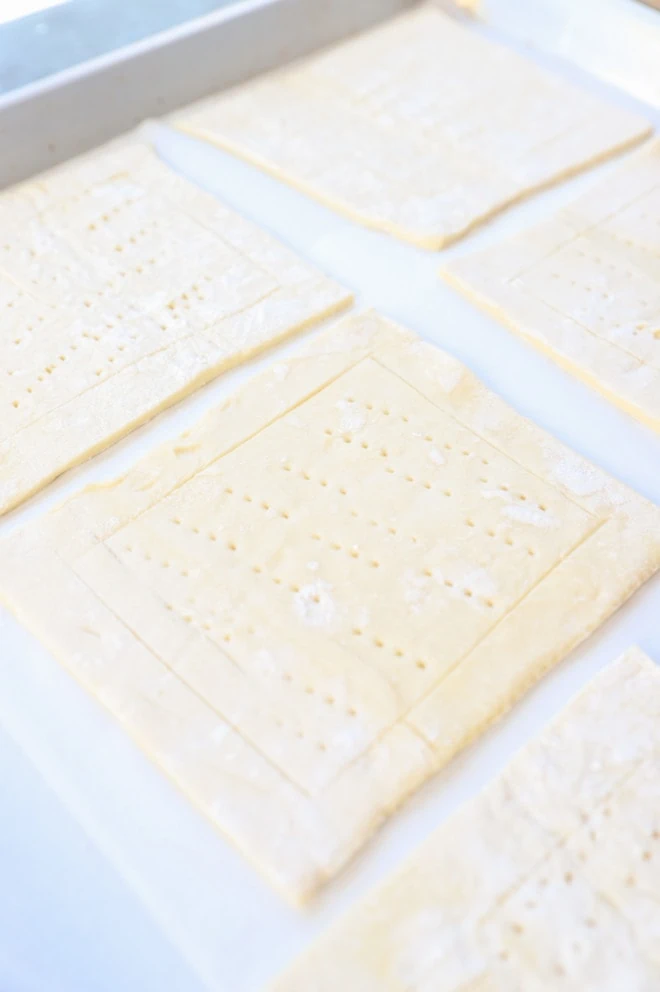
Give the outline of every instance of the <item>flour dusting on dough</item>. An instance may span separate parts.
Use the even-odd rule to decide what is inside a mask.
[[[271,650],[264,648],[260,648],[250,657],[255,670],[264,676],[275,676],[279,677],[283,668],[282,660]]]
[[[456,389],[462,380],[465,369],[458,363],[447,359],[446,361],[435,363],[432,365],[433,379],[438,382],[445,392],[450,393]]]
[[[289,372],[289,366],[284,363],[277,363],[272,367],[272,371],[273,375],[277,382],[282,382],[287,376]]]
[[[429,453],[430,460],[436,465],[441,466],[446,464],[446,459],[442,452],[438,448],[432,447]]]
[[[370,613],[367,607],[361,606],[356,612],[354,618],[355,626],[361,629],[364,629],[368,627],[371,618]]]
[[[476,568],[464,573],[460,577],[460,581],[464,588],[468,588],[472,590],[475,595],[479,597],[488,597],[496,595],[498,588],[491,575],[485,568]]]
[[[288,415],[287,419],[287,423],[291,426],[302,429],[307,429],[307,422],[303,416],[297,411],[293,411]]]
[[[415,989],[423,987],[422,983],[435,971],[442,968],[443,961],[455,937],[453,928],[447,925],[447,914],[441,910],[425,909],[409,914],[400,925],[395,943],[396,951],[396,973],[406,988]]]
[[[567,456],[553,466],[553,475],[556,480],[577,496],[584,496],[591,495],[601,490],[604,484],[604,478],[597,468],[576,457]]]
[[[352,433],[357,431],[366,425],[366,418],[364,414],[356,404],[341,400],[336,404],[341,413],[339,428],[342,433]]]
[[[511,494],[505,490],[490,490],[482,489],[480,492],[481,497],[487,500],[499,499],[506,503],[510,503],[512,500]]]
[[[410,350],[413,355],[425,361],[426,374],[441,386],[445,392],[450,393],[459,385],[465,371],[464,366],[454,360],[450,356],[441,354],[424,341],[415,341],[410,344]],[[432,362],[427,361],[430,352],[434,358]]]
[[[310,626],[318,627],[330,625],[334,619],[337,611],[335,602],[330,594],[331,588],[330,584],[318,578],[316,581],[302,587],[294,596],[294,610],[302,622]]]
[[[417,614],[421,612],[431,592],[431,577],[426,577],[411,569],[406,569],[403,576],[403,597],[405,602],[410,608],[413,613]]]
[[[211,732],[210,737],[211,741],[216,744],[221,744],[225,742],[229,729],[228,725],[224,723],[218,723]]]
[[[474,426],[480,433],[489,434],[496,432],[502,428],[506,419],[506,408],[499,398],[491,395],[481,396],[481,401],[478,407],[474,412]]]
[[[501,513],[515,521],[542,529],[553,529],[559,527],[559,521],[553,516],[537,507],[530,507],[518,505],[509,505],[502,508]]]

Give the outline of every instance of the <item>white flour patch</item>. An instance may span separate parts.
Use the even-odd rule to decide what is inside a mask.
[[[396,974],[405,988],[422,988],[432,972],[446,967],[446,954],[456,939],[452,928],[447,925],[446,912],[431,909],[410,914],[402,925],[397,935],[396,964]]]
[[[465,370],[462,365],[448,356],[440,355],[435,351],[432,363],[426,363],[426,374],[441,386],[444,391],[450,393],[459,385]],[[430,347],[425,341],[417,341],[410,344],[410,350],[412,354],[423,359],[427,359]]]
[[[294,608],[297,615],[303,623],[310,626],[319,627],[330,625],[334,619],[337,611],[335,602],[330,594],[331,587],[329,583],[319,579],[314,582],[304,586],[294,595]]]
[[[318,570],[319,568],[319,563],[316,561],[308,561],[306,567],[309,570],[313,572]]]
[[[475,413],[474,427],[478,432],[487,434],[497,430],[502,427],[505,419],[505,409],[502,403],[497,397],[491,395],[483,398],[478,409]]]
[[[480,493],[481,497],[487,500],[499,499],[507,503],[512,502],[512,496],[507,490],[486,490],[482,489]]]
[[[518,522],[542,529],[553,529],[559,526],[559,521],[547,512],[534,507],[530,507],[518,505],[510,505],[503,508],[501,511],[504,515]]]
[[[272,367],[272,371],[273,375],[277,382],[282,382],[287,376],[289,372],[289,366],[284,363],[277,363]]]
[[[283,667],[276,656],[272,651],[265,648],[260,648],[250,656],[256,670],[263,675],[280,675]]]
[[[413,613],[418,614],[422,611],[431,593],[432,581],[431,577],[426,577],[408,568],[403,575],[403,597],[405,602]]]
[[[339,428],[342,433],[352,433],[357,431],[366,425],[366,417],[356,405],[345,400],[339,400],[336,405],[341,412]]]
[[[463,377],[465,370],[458,362],[453,362],[448,358],[446,362],[440,363],[433,362],[432,367],[431,378],[440,384],[446,393],[450,393],[454,391]]]
[[[211,741],[216,744],[222,744],[225,740],[229,731],[229,726],[223,722],[224,723],[218,723],[211,732],[210,737]]]
[[[369,610],[365,607],[360,607],[356,612],[354,619],[354,624],[357,628],[366,629],[370,622],[370,615]]]
[[[438,448],[432,447],[429,452],[429,457],[432,462],[437,465],[441,466],[446,464],[446,459],[442,452]]]
[[[553,467],[552,474],[557,481],[577,496],[584,496],[591,495],[603,489],[605,481],[603,474],[594,467],[578,459],[566,456]]]
[[[345,726],[339,731],[333,729],[332,740],[332,750],[335,755],[353,756],[357,750],[367,745],[371,741],[362,722],[358,720],[353,720],[343,725]]]
[[[304,417],[302,417],[297,411],[293,411],[287,418],[287,423],[291,426],[298,428],[305,429],[307,428],[307,424]]]
[[[463,588],[470,589],[477,597],[490,597],[496,595],[497,591],[497,587],[490,574],[485,568],[478,568],[462,574],[460,578],[460,582]]]
[[[433,362],[433,379],[439,383],[445,392],[450,393],[459,385],[464,373],[464,367],[460,364],[447,359],[443,364]]]

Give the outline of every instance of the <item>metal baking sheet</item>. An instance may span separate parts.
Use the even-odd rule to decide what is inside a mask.
[[[0,98],[0,189],[54,165],[129,130],[148,117],[159,116],[230,85],[364,29],[410,6],[413,0],[244,0],[35,82]]]
[[[223,992],[248,992],[258,989],[333,920],[395,866],[459,804],[484,786],[509,757],[601,667],[635,642],[660,663],[660,579],[659,575],[525,698],[510,715],[432,781],[392,819],[358,859],[303,912],[289,908],[134,746],[103,708],[88,696],[30,635],[0,611],[0,723],[161,928],[163,955],[174,947],[191,969],[190,990],[205,987]],[[433,255],[359,227],[217,149],[153,123],[146,132],[167,162],[258,222],[356,292],[358,306],[374,306],[456,355],[519,411],[646,496],[660,504],[660,438],[619,411],[444,285],[437,276],[440,259],[485,245],[523,227],[565,203],[618,163],[613,161],[512,209],[449,251]],[[178,433],[263,366],[296,350],[293,341],[217,380],[78,470],[74,470],[0,524],[0,536],[51,507],[86,483],[114,477],[155,443]],[[84,868],[73,857],[69,867],[72,885],[85,886]],[[180,992],[174,976],[159,986],[159,992]],[[119,897],[108,905],[108,920],[121,911]],[[68,955],[78,955],[77,935],[72,931]],[[614,95],[622,104],[640,108],[628,95]],[[562,63],[560,72],[582,78],[581,73]],[[658,113],[645,108],[658,127]],[[144,953],[160,953],[151,943]]]

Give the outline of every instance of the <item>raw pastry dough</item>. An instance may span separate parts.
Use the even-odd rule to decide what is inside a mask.
[[[346,863],[390,811],[484,728],[618,606],[660,563],[660,510],[587,463],[506,407],[458,362],[373,313],[344,320],[285,364],[276,364],[180,438],[153,453],[115,483],[86,491],[7,541],[0,555],[0,592],[14,611],[103,702],[178,784],[290,899],[302,900]]]
[[[129,144],[97,152],[0,197],[0,513],[5,512],[71,466],[82,461],[212,377],[272,343],[348,304],[351,296],[250,223],[161,164],[144,145]]]
[[[355,908],[274,985],[277,992],[501,992],[654,992],[660,984],[660,672],[642,652],[633,648],[601,674],[531,743],[518,754],[495,782],[438,829],[392,878]]]
[[[371,31],[297,64],[276,71],[191,109],[179,122],[180,126],[241,156],[359,222],[428,248],[438,249],[514,201],[583,168],[650,133],[648,122],[568,83],[448,17],[431,4],[425,4]]]
[[[448,264],[442,273],[446,279],[567,369],[656,431],[660,431],[660,141],[654,140],[569,206],[537,226],[499,245],[460,258]]]

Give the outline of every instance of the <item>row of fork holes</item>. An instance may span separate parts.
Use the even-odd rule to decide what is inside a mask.
[[[308,471],[300,471],[300,477],[306,481],[317,481],[320,486],[324,488],[331,486],[326,477],[315,480]],[[523,503],[528,501],[527,495],[523,493],[511,493],[512,497]],[[467,517],[464,522],[467,527],[476,528],[476,523],[473,518]],[[516,543],[511,536],[507,535],[504,539],[504,543],[512,548]],[[537,502],[536,507],[540,512],[547,512],[547,504]],[[445,497],[450,498],[454,495],[453,491],[445,488],[441,490]],[[497,487],[502,492],[512,492],[507,484],[502,484]],[[486,531],[489,537],[497,537],[496,531],[490,526]],[[291,472],[293,468],[290,462],[286,462],[282,467],[284,471]],[[346,487],[340,486],[337,491],[344,496],[348,494]],[[528,547],[527,552],[531,558],[537,554],[534,548]],[[484,475],[478,480],[483,484],[487,484],[489,480]],[[395,527],[388,527],[389,534],[395,535],[397,531]],[[415,482],[414,477],[406,476],[406,481]],[[378,522],[372,519],[370,522],[372,526],[378,526]],[[427,489],[433,488],[431,483],[424,483]],[[350,511],[355,518],[359,515],[357,511]],[[413,543],[418,543],[418,538],[411,538]],[[230,488],[224,492],[234,492]],[[341,546],[337,545],[336,550]]]
[[[343,547],[339,542],[333,541],[328,546],[335,551],[345,551],[353,559],[359,559],[363,556],[358,546]],[[235,540],[231,539],[226,542],[227,551],[238,552],[238,546]],[[367,563],[371,568],[378,569],[381,564],[378,559],[370,558]],[[468,587],[463,587],[462,592],[466,599],[473,599],[473,591]],[[289,583],[290,592],[296,593],[300,591],[299,583]],[[264,570],[263,566],[256,564],[251,569],[256,574],[263,574]],[[272,576],[273,584],[280,586],[285,584],[280,576]],[[217,534],[211,530],[207,535],[208,539],[213,543],[217,542]],[[495,604],[493,600],[487,597],[482,600],[488,608],[493,608]],[[443,584],[448,588],[455,588],[455,582],[450,579],[444,579]],[[311,536],[312,540],[320,542],[322,538],[321,533],[315,532]],[[428,577],[433,577],[434,573],[431,569],[425,568],[423,574]],[[198,526],[193,526],[191,531],[197,535],[201,535],[202,531]],[[179,517],[173,517],[171,522],[180,526],[182,522]],[[320,597],[317,593],[311,599],[316,602],[320,602]],[[169,561],[163,561],[163,567],[170,567]],[[187,569],[181,575],[188,575]],[[131,551],[131,547],[127,546],[126,550]],[[396,529],[390,528],[391,532]]]
[[[171,300],[167,305],[168,309],[175,311],[178,305],[182,305],[185,310],[190,308],[190,294],[182,291],[178,299]],[[143,274],[145,265],[153,267],[157,261],[155,257],[151,257],[140,264],[135,265],[133,269],[137,274]],[[144,237],[148,234],[144,228],[140,228],[135,235],[131,235],[127,240],[128,244],[134,246],[138,245],[138,237]],[[196,297],[197,301],[205,301],[206,297],[197,283],[190,286],[190,293]],[[114,251],[120,254],[124,252],[126,246],[120,242],[114,245]],[[107,223],[111,219],[108,212],[100,216],[99,220]],[[98,223],[92,222],[88,226],[88,231],[97,231]],[[152,220],[151,225],[152,229],[156,229],[159,225],[157,220]],[[206,275],[202,278],[207,282],[212,282],[212,276]],[[129,207],[135,201],[128,199],[123,204]],[[120,271],[120,277],[126,278],[127,271]],[[120,208],[114,207],[112,213],[118,213]],[[167,325],[161,325],[161,330],[167,330]],[[178,314],[173,313],[173,318],[178,320]]]
[[[128,197],[121,203],[117,204],[108,211],[98,215],[97,220],[88,223],[88,231],[96,231],[98,227],[111,221],[111,214],[117,216],[124,208],[132,206],[135,202],[134,198]],[[137,233],[141,236],[146,236],[146,229],[140,228]],[[158,220],[152,220],[152,227],[159,227]],[[136,239],[134,236],[129,239],[132,243],[136,243]]]
[[[56,268],[53,268],[49,273],[51,282],[56,282],[58,275],[61,271],[72,273],[72,267],[67,263],[59,262]],[[29,280],[32,285],[38,285],[46,280],[43,271],[38,278],[33,278]],[[34,248],[29,248],[28,253],[32,258],[36,258],[38,254]],[[4,247],[5,252],[10,252],[13,247],[9,244],[5,244]],[[97,295],[101,296],[105,295],[105,290],[98,290]],[[84,300],[85,306],[89,307],[92,305],[90,301]],[[14,306],[13,301],[6,304],[10,308]],[[112,284],[109,280],[106,284],[110,288]]]
[[[528,494],[521,492],[513,492],[508,484],[498,484],[498,489],[504,493],[510,493],[512,497],[522,502],[528,501]],[[418,483],[428,490],[435,488],[434,483],[429,480],[419,480],[407,472],[403,477],[408,483]],[[385,459],[389,458],[389,451],[386,447],[378,445],[378,454]],[[288,473],[294,470],[290,461],[285,461],[281,468]],[[311,474],[303,470],[298,474],[306,481],[313,481]],[[355,439],[349,434],[342,434],[342,440],[347,444],[351,444]],[[455,494],[451,489],[445,487],[441,489],[443,495],[450,498]],[[396,469],[389,463],[384,469],[390,475],[396,474]],[[362,440],[359,446],[366,451],[371,447],[368,441]],[[478,480],[480,484],[489,484],[489,478],[482,474]],[[536,506],[539,511],[546,512],[548,507],[543,503],[537,503]],[[330,484],[326,478],[316,480],[322,487],[326,487]],[[470,456],[471,452],[463,447],[459,452],[464,456]],[[444,442],[443,447],[447,450],[452,450],[453,446],[450,442]],[[481,464],[485,466],[489,465],[489,459],[481,458]],[[333,433],[331,428],[326,428],[325,433],[329,435]],[[425,439],[433,441],[432,436],[426,435]],[[345,493],[344,488],[339,491]]]
[[[278,586],[288,585],[288,589],[294,594],[300,592],[300,585],[295,582],[285,583],[280,576],[271,576],[271,581]],[[385,641],[380,637],[376,636],[372,638],[372,645],[379,649],[385,648]],[[399,659],[405,658],[405,653],[400,647],[392,647],[392,653]],[[353,627],[351,631],[352,636],[361,638],[364,634],[364,630],[360,627]],[[234,540],[229,540],[226,546],[229,551],[238,552],[238,546]],[[182,578],[187,578],[191,575],[189,568],[182,568],[177,571]],[[252,571],[256,574],[264,574],[264,568],[259,564],[252,566]],[[427,663],[419,658],[415,663],[418,669],[423,670],[427,668]],[[167,559],[163,559],[160,564],[162,568],[169,569],[173,567],[171,562]],[[124,550],[129,553],[133,553],[134,549],[132,544],[124,544]],[[153,557],[150,552],[146,551],[142,554],[146,561],[152,561]],[[171,521],[177,526],[182,525],[181,518],[175,516]],[[211,531],[208,535],[209,540],[216,542],[218,536]],[[311,597],[314,602],[320,602],[320,596],[316,594]],[[192,616],[188,614],[183,617],[186,622],[192,622]],[[231,635],[227,634],[223,636],[226,642],[231,641]],[[201,529],[193,528],[194,533],[201,534]],[[472,596],[472,591],[466,591],[466,595]],[[492,601],[488,601],[486,605],[493,606]],[[453,586],[453,581],[445,584]],[[168,609],[173,608],[168,605]]]
[[[336,699],[332,693],[324,692],[321,698],[323,703],[330,707],[335,707],[337,703]],[[344,712],[351,718],[357,717],[358,713],[357,708],[353,705],[349,705],[345,707]],[[318,695],[317,691],[313,685],[307,683],[304,688],[305,694],[310,697]],[[286,671],[282,673],[282,680],[289,684],[294,681],[293,676],[290,672]],[[327,751],[327,745],[322,741],[317,741],[316,746],[319,751]],[[305,732],[298,729],[295,733],[295,737],[300,740],[305,739]],[[276,717],[275,723],[281,729],[284,725],[284,721]]]
[[[192,285],[191,290],[200,302],[206,298],[197,285]],[[645,322],[638,322],[632,334],[636,336],[638,332],[648,329],[649,325]],[[144,264],[139,264],[134,267],[134,271],[138,274],[142,274],[144,270]],[[180,297],[185,308],[189,298],[187,293],[182,293]],[[119,242],[114,248],[115,252],[122,253],[125,247]],[[156,263],[156,257],[151,257],[144,263],[153,267]],[[175,310],[178,301],[174,300],[167,305],[171,310]],[[137,244],[136,236],[130,236],[127,241],[133,245]],[[652,332],[655,339],[660,339],[660,328]],[[94,223],[90,223],[87,228],[91,231],[95,231],[98,226]],[[383,407],[382,412],[385,416],[389,416],[391,412],[388,407]],[[13,247],[9,244],[4,244],[4,250],[9,253]],[[410,418],[406,415],[401,415],[402,422],[408,422]],[[29,249],[29,254],[35,258],[37,253],[34,249]],[[105,221],[110,221],[109,214],[104,214],[101,218]],[[366,408],[371,411],[375,406],[371,403],[367,403]],[[119,274],[124,279],[128,273],[123,269]],[[620,323],[615,323],[610,326],[616,329],[620,328]],[[147,232],[140,228],[139,235],[144,236]],[[206,275],[204,279],[208,282],[212,281],[210,276]],[[591,286],[584,287],[587,292],[591,292]],[[645,306],[647,301],[640,301],[640,306]],[[353,403],[355,398],[349,397],[348,402]],[[608,298],[610,294],[603,292],[603,297]],[[433,440],[427,434],[424,440]],[[70,271],[70,266],[63,266],[65,270]],[[576,280],[571,280],[571,285],[576,285]],[[85,301],[86,306],[91,306],[90,301]],[[104,291],[99,291],[100,296],[104,295]],[[559,278],[559,274],[554,274],[555,278]],[[166,325],[162,325],[162,329],[166,329]],[[606,318],[600,317],[601,322]],[[114,208],[113,212],[116,212],[118,208]],[[31,280],[36,284],[38,280]]]
[[[336,551],[345,551],[352,559],[360,559],[364,557],[358,545],[345,546],[335,540],[328,542],[331,550]],[[272,510],[284,519],[290,519],[290,513],[285,510],[276,511],[267,501],[262,500],[256,504],[262,509],[267,512]],[[379,568],[381,564],[377,558],[368,558],[368,565],[375,569]],[[316,530],[310,535],[313,541],[321,542],[324,537]],[[516,542],[508,534],[504,539],[504,543],[510,547],[514,547]],[[235,541],[231,540],[226,544],[229,551],[238,551]],[[250,494],[244,494],[243,500],[251,505],[256,502]],[[212,531],[208,531],[208,539],[212,542],[217,542],[217,534]],[[473,598],[473,591],[467,587],[462,591],[466,598]],[[387,527],[388,533],[394,537],[397,533],[397,528],[391,525]],[[472,528],[476,526],[473,519],[467,518],[464,522],[467,527]],[[536,554],[536,550],[531,546],[527,548],[527,555],[533,558]],[[492,528],[488,528],[486,532],[492,539],[497,536],[496,531]],[[232,495],[236,494],[234,488],[229,486],[225,488],[225,494]],[[482,601],[490,608],[494,607],[494,602],[487,597]],[[368,522],[374,529],[380,526],[378,521],[372,518]],[[453,588],[455,583],[447,578],[443,583],[449,588]],[[201,528],[195,525],[190,529],[197,535],[201,534]],[[433,570],[426,568],[423,573],[428,577],[433,577]],[[171,522],[179,526],[182,522],[179,517],[174,517]],[[262,566],[256,565],[252,569],[258,574],[263,571]],[[347,494],[346,489],[342,487],[339,491],[343,494]],[[414,535],[411,539],[413,543],[417,543],[417,539]],[[281,584],[281,580],[274,578],[276,584]],[[351,511],[354,517],[358,516],[357,511]],[[298,591],[297,585],[294,591]]]
[[[335,540],[327,542],[332,551],[345,551],[352,559],[359,559],[363,557],[362,553],[359,547],[355,545],[345,546]],[[262,500],[256,504],[266,512],[272,511],[284,519],[289,520],[291,516],[287,510],[276,510],[266,501]],[[367,563],[373,568],[379,568],[381,564],[377,558],[370,558]],[[504,543],[509,547],[514,547],[516,543],[511,536],[507,535],[504,539]],[[396,536],[398,532],[396,526],[390,525],[386,528],[389,535]],[[312,540],[320,542],[324,537],[316,530],[311,535]],[[245,494],[242,499],[251,505],[256,502],[250,494]],[[476,524],[472,518],[467,518],[464,522],[468,528],[475,528]],[[489,527],[486,532],[489,537],[494,538],[498,535],[495,530]],[[217,539],[217,535],[212,531],[208,531],[208,539],[214,543]],[[368,524],[375,528],[380,528],[379,522],[371,517]],[[531,546],[527,548],[527,555],[533,558],[536,554],[536,550]],[[234,487],[225,487],[225,493],[229,495],[235,495]],[[237,550],[236,542],[230,541],[228,545],[229,550]],[[193,525],[192,530],[198,536],[201,532],[201,528]],[[347,490],[341,486],[338,491],[343,495],[347,495]],[[173,517],[172,522],[178,525],[182,521],[177,517]],[[359,516],[358,512],[354,510],[350,512],[355,519]],[[418,537],[411,536],[411,543],[418,543]],[[491,602],[487,599],[486,604],[490,606]],[[468,598],[472,592],[467,592]]]
[[[79,350],[80,344],[72,343],[57,356],[56,362],[45,366],[37,376],[36,381],[25,387],[25,392],[32,395],[38,383],[46,381],[46,377],[51,375],[68,360],[67,352],[71,355]],[[103,340],[101,335],[85,331],[80,335],[83,339],[99,343]],[[94,370],[95,377],[101,377],[106,370],[102,367]],[[17,398],[12,401],[12,408],[19,409],[22,402]],[[111,365],[115,362],[117,356],[110,354],[106,360]],[[121,343],[117,345],[117,352],[124,352],[127,346]],[[13,343],[20,346],[22,338],[15,338]],[[8,370],[7,375],[12,376],[16,374],[16,370]],[[130,334],[129,337],[133,340],[137,340],[137,334]],[[124,315],[118,314],[117,319],[122,320]],[[108,329],[112,329],[114,325],[107,324]]]
[[[518,937],[525,933],[525,926],[519,921],[514,921],[509,924],[510,931]],[[640,857],[641,861],[648,863],[653,859],[653,852],[650,845],[641,850]],[[635,874],[629,873],[624,882],[626,888],[634,888],[637,884],[637,878]],[[563,881],[566,886],[572,886],[575,879],[573,872],[569,870],[563,873]],[[525,909],[532,911],[540,907],[540,903],[533,899],[528,899],[525,903]],[[597,924],[593,917],[585,917],[583,921],[585,928],[594,929]],[[588,856],[584,848],[577,851],[577,859],[582,863],[586,863]],[[654,828],[649,835],[651,841],[656,842],[660,841],[660,829]],[[544,891],[550,883],[549,877],[543,876],[539,880],[539,888]],[[507,950],[502,950],[499,954],[500,960],[507,961],[509,957]],[[589,833],[592,844],[597,842],[597,832],[592,829]],[[607,820],[611,817],[611,809],[606,806],[602,813]],[[557,975],[565,974],[563,969],[558,965]],[[574,951],[581,949],[576,941],[573,946]],[[587,814],[582,814],[584,820]]]
[[[190,612],[180,613],[171,602],[166,602],[165,607],[169,612],[176,613],[188,624],[195,624],[195,619]],[[321,698],[323,703],[329,706],[336,706],[337,700],[332,693],[324,692]],[[354,719],[358,716],[358,711],[355,705],[351,704],[345,707],[345,714]],[[314,686],[307,682],[304,687],[304,691],[307,696],[314,696],[318,694]],[[221,637],[223,644],[229,644],[235,639],[231,632],[227,631]],[[212,632],[214,626],[207,621],[200,622],[199,627],[205,632]],[[289,684],[294,681],[294,676],[288,671],[284,671],[281,677],[283,681]],[[254,626],[247,625],[245,632],[248,636],[253,636],[256,632]],[[328,750],[324,742],[317,742],[317,748],[322,751]],[[302,731],[297,731],[295,735],[298,739],[303,739],[305,735]],[[278,727],[282,728],[285,722],[280,719],[274,720]],[[180,574],[187,577],[190,572],[185,568]],[[211,610],[211,615],[215,617],[215,613]]]
[[[178,299],[171,300],[166,306],[173,312],[178,305],[182,305],[185,309],[189,309],[189,296],[188,292],[182,292]],[[155,266],[157,262],[156,257],[151,257],[140,264],[135,265],[132,270],[139,274],[143,274],[145,266]],[[197,301],[203,301],[207,299],[198,284],[193,284],[190,288],[190,292],[196,297]],[[115,253],[121,253],[125,250],[123,243],[117,243],[114,247]],[[87,226],[89,231],[96,231],[99,224],[92,222]],[[137,245],[137,237],[133,235],[127,239],[129,244]],[[111,219],[109,213],[102,214],[100,220],[107,222]],[[138,232],[138,236],[146,236],[146,230],[142,227]],[[120,270],[119,275],[124,279],[128,274],[126,270]],[[11,244],[4,244],[4,250],[8,252],[12,250]],[[203,279],[207,282],[212,282],[212,277],[204,274]],[[37,253],[34,249],[29,249],[30,256],[36,257]],[[93,305],[90,300],[85,300],[84,305],[89,308]],[[61,266],[67,271],[71,271],[70,266],[65,265]],[[111,212],[115,213],[119,212],[119,207],[114,207]],[[99,290],[97,295],[101,296],[105,295],[105,291]],[[161,324],[161,330],[167,330],[167,324]],[[173,318],[178,320],[178,313],[172,313]],[[126,205],[130,205],[134,201],[130,200],[125,201]],[[158,223],[154,220],[153,227],[157,227]],[[33,284],[37,284],[39,280],[33,279]],[[107,284],[110,288],[112,284],[110,280]]]
[[[598,293],[604,301],[613,298],[614,294],[606,291],[600,290],[588,284],[583,284],[574,279],[567,279],[568,284],[572,287],[578,287],[587,294]],[[621,272],[621,267],[613,263],[603,263],[601,257],[588,254],[589,260],[598,265],[602,265],[612,271]],[[631,331],[632,336],[638,336],[640,332],[650,331],[650,325],[645,321],[639,321]],[[621,328],[620,322],[614,322],[610,323],[604,315],[598,315],[597,320],[601,323],[607,323],[612,328],[617,330]],[[629,246],[644,249],[643,245],[635,243],[632,239],[618,238]],[[634,279],[635,273],[631,269],[622,273],[626,279]],[[638,304],[639,308],[643,310],[648,307],[648,301],[639,299]],[[655,329],[650,332],[654,339],[660,340],[660,329]],[[561,274],[553,271],[552,278],[556,280],[561,279]],[[582,257],[587,257],[587,253],[579,249],[577,254]]]
[[[176,612],[186,623],[191,624],[195,622],[192,613],[180,613],[172,603],[168,602],[164,605],[169,612]],[[337,699],[330,693],[325,693],[322,698],[323,702],[329,705],[334,705]],[[222,636],[222,642],[229,644],[235,639],[231,632],[227,631]],[[281,676],[283,681],[290,683],[294,681],[293,675],[286,670]],[[213,626],[209,621],[205,621],[199,624],[205,632],[209,632],[213,630]],[[309,683],[304,688],[305,694],[311,696],[316,694],[316,689]],[[256,634],[256,628],[252,625],[248,625],[245,629],[245,634],[251,637]],[[357,716],[357,709],[353,706],[347,707],[347,713],[352,717]],[[185,569],[181,574],[186,576],[190,573]],[[215,618],[215,611],[211,610],[210,615]]]

